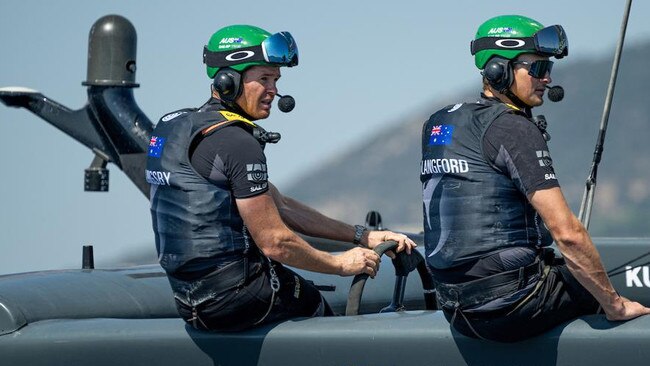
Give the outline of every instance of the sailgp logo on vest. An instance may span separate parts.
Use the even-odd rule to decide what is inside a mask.
[[[431,130],[430,137],[428,145],[447,145],[451,144],[454,127],[455,126],[442,124],[440,125],[434,125]]]
[[[625,277],[626,275],[626,287],[650,287],[650,267],[646,266],[642,266],[636,267],[626,266]]]
[[[164,122],[167,122],[181,115],[187,113],[184,111],[179,111],[181,112],[176,112],[165,115],[161,120]]]
[[[441,159],[429,159],[421,161],[421,175],[431,174],[452,173],[466,173],[469,171],[468,162],[463,159],[450,159],[445,158]]]
[[[458,103],[454,105],[451,109],[447,110],[447,113],[452,113],[457,110],[461,107],[462,107],[463,103]]]

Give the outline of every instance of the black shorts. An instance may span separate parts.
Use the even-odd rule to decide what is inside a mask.
[[[309,317],[323,315],[333,315],[329,306],[320,294],[319,290],[310,283],[295,273],[280,264],[275,264],[274,267],[280,281],[279,291],[274,295],[270,283],[270,277],[268,268],[256,274],[242,287],[234,289],[213,299],[207,300],[196,307],[196,318],[195,320],[191,308],[182,302],[176,301],[177,308],[181,317],[193,326],[199,329],[231,332],[244,330],[259,325],[297,317]],[[273,306],[270,305],[273,298]]]
[[[515,304],[507,308],[485,313],[477,313],[471,314],[466,312],[462,315],[457,313],[452,325],[457,331],[467,336],[475,338],[479,337],[500,342],[514,342],[538,335],[558,325],[583,315],[596,314],[599,309],[599,304],[593,296],[576,280],[562,260],[558,260],[551,267],[549,272],[538,291],[530,298],[521,304]],[[447,320],[451,322],[453,312],[445,309],[444,313]],[[468,321],[472,327],[468,326]]]

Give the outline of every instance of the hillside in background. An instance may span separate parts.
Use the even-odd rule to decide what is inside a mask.
[[[346,222],[362,223],[368,210],[377,210],[382,214],[385,225],[391,228],[415,232],[421,231],[421,185],[419,181],[420,137],[423,122],[436,110],[450,103],[474,100],[480,91],[480,79],[477,75],[476,89],[457,96],[440,96],[417,111],[405,112],[403,118],[394,121],[389,129],[368,135],[365,141],[349,151],[341,151],[339,155],[319,164],[318,169],[309,172],[290,186],[282,189],[284,193]],[[650,236],[650,146],[647,142],[649,137],[650,95],[650,70],[646,63],[650,56],[650,42],[626,45],[623,53],[609,120],[603,159],[599,168],[595,202],[590,229],[594,236]],[[565,99],[558,103],[547,102],[533,113],[546,115],[552,139],[549,144],[558,178],[569,203],[577,214],[592,160],[613,60],[613,51],[608,57],[589,59],[569,58],[557,61],[552,76],[554,85],[562,85],[565,90]],[[387,104],[381,108],[399,110],[399,106]],[[371,126],[373,121],[360,121]]]

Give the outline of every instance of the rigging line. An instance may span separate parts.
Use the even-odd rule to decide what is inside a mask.
[[[650,255],[650,251],[626,262],[608,271],[608,273],[611,272],[613,272],[622,268],[633,263],[634,262],[641,259],[642,258]]]
[[[625,269],[617,272],[611,273],[608,272],[608,276],[611,277],[624,273],[628,270],[626,269]],[[635,267],[639,267],[646,266],[650,265],[650,261],[637,265],[635,265]]]
[[[590,220],[596,186],[598,165],[599,165],[602,155],[604,143],[616,80],[617,78],[620,61],[632,0],[628,0],[626,4],[625,10],[621,26],[620,35],[616,49],[605,102],[601,122],[590,173],[586,181],[578,218],[582,223],[588,230]]]

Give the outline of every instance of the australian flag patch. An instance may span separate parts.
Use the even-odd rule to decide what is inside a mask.
[[[453,125],[448,125],[442,124],[440,125],[435,125],[432,127],[428,146],[429,145],[448,145],[452,142],[452,138],[454,127]]]
[[[148,156],[158,158],[160,158],[164,144],[165,140],[165,138],[156,136],[152,136],[150,140],[150,142],[148,152]]]

